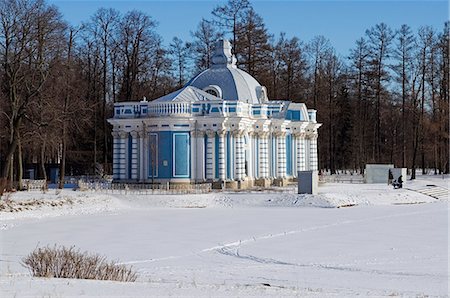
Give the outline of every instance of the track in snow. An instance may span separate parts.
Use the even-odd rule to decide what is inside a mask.
[[[280,237],[284,237],[290,235],[307,232],[325,229],[343,225],[354,224],[387,219],[391,218],[416,215],[421,214],[434,213],[435,211],[417,211],[384,216],[380,216],[359,220],[348,220],[327,224],[288,231],[277,233],[251,237],[251,238],[240,240],[203,249],[199,251],[187,254],[174,256],[169,256],[160,258],[139,260],[135,260],[117,263],[118,264],[131,265],[136,264],[149,263],[168,260],[178,259],[215,251],[224,255],[230,255],[227,250],[240,247],[244,245],[258,241],[269,240]],[[296,264],[285,263],[281,261],[280,262],[286,265],[294,265]],[[234,253],[233,256],[237,256]]]

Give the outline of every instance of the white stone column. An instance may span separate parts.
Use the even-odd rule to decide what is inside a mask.
[[[277,178],[285,178],[286,176],[286,146],[285,133],[281,132],[276,133],[277,147],[277,161],[278,159],[277,168]]]
[[[118,132],[113,130],[112,134],[113,138],[113,180],[117,180],[120,179],[120,137]]]
[[[318,170],[318,165],[317,146],[317,139],[318,135],[317,134],[313,134],[315,135],[310,136],[310,170]]]
[[[298,169],[297,164],[297,145],[298,133],[295,133],[291,135],[291,142],[292,168],[292,175],[294,178],[297,177],[297,173]]]
[[[235,162],[236,167],[235,168],[235,179],[238,180],[243,180],[244,176],[244,167],[245,165],[243,147],[243,141],[242,132],[240,131],[234,131],[235,147],[236,148],[235,157],[236,161]]]
[[[269,176],[269,171],[268,150],[268,133],[264,132],[260,132],[259,135],[259,174],[260,178],[265,178],[266,180]]]
[[[305,139],[305,134],[303,133],[301,133],[297,139],[297,145],[296,143],[297,149],[297,165],[298,171],[305,171],[306,169],[306,164]]]
[[[253,143],[254,136],[253,132],[249,132],[248,135],[248,142],[246,146],[245,143],[245,137],[243,137],[243,143],[244,171],[244,177],[245,175],[245,160],[246,162],[245,156],[246,150],[248,155],[247,158],[247,176],[249,179],[253,179],[255,174],[254,171],[254,165],[253,167],[254,162],[253,158],[254,146],[254,141]]]
[[[131,155],[131,179],[136,180],[138,179],[139,164],[138,145],[138,135],[136,131],[132,131],[130,134],[132,138]]]
[[[122,132],[119,133],[119,155],[119,178],[120,180],[124,180],[128,178],[127,175],[127,168],[128,154],[127,145],[128,133],[122,131]]]
[[[206,152],[206,148],[204,139],[205,135],[205,131],[199,131],[197,147],[198,149],[197,153],[198,155],[198,162],[197,164],[198,168],[197,169],[198,175],[204,182],[206,179],[205,160]]]
[[[277,174],[277,162],[278,162],[276,153],[277,142],[276,137],[274,133],[269,133],[268,138],[268,162],[269,178],[275,178]]]
[[[225,141],[226,131],[222,130],[218,132],[219,140],[219,153],[218,151],[219,157],[219,179],[223,181],[226,179],[226,161],[227,163],[225,152]]]
[[[257,168],[258,167],[259,151],[258,138],[258,134],[254,132],[250,132],[250,153],[251,157],[250,159],[252,164],[251,167],[251,175],[250,177],[254,179],[259,178],[259,172]]]
[[[215,132],[208,129],[207,134],[207,143],[206,154],[207,158],[206,163],[206,179],[209,180],[213,180],[214,178],[214,163],[215,159],[214,150],[214,144]]]
[[[234,155],[235,150],[234,143],[234,137],[232,131],[227,132],[227,145],[229,149],[229,152],[227,148],[226,150],[227,160],[227,169],[226,171],[227,179],[234,180],[235,170],[234,171],[235,165],[235,159]]]
[[[193,131],[190,131],[190,139],[189,137],[190,143],[190,149],[191,147],[190,154],[190,174],[191,180],[197,181],[198,179],[196,168],[197,168],[197,145],[197,133],[195,130],[191,130]]]
[[[205,152],[204,139],[205,131],[191,131],[191,166],[192,164],[191,171],[193,179],[197,182],[205,180],[205,169],[204,171],[205,166],[204,161],[205,163]]]
[[[139,178],[137,178],[141,181],[143,181],[148,177],[145,177],[145,154],[144,147],[145,149],[144,143],[146,139],[143,131],[139,131],[138,134],[139,154]]]
[[[305,135],[304,142],[305,160],[305,170],[312,170],[311,167],[311,163],[310,146],[310,141],[309,137]]]

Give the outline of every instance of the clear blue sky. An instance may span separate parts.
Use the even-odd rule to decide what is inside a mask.
[[[397,0],[391,1],[345,0],[289,0],[282,1],[254,0],[250,1],[258,14],[262,16],[270,33],[277,35],[281,32],[286,32],[288,37],[297,36],[303,41],[307,42],[316,35],[322,35],[328,38],[339,54],[346,56],[356,40],[365,34],[365,30],[380,22],[385,22],[394,29],[398,28],[403,24],[408,24],[415,30],[424,25],[430,25],[441,32],[444,22],[449,19],[449,5],[447,0],[427,0],[417,1]],[[92,1],[80,0],[48,0],[48,3],[56,5],[60,10],[66,20],[75,25],[88,20],[99,7],[111,7],[123,12],[134,9],[140,10],[151,16],[158,24],[157,31],[163,38],[166,46],[175,35],[184,40],[191,40],[190,32],[195,30],[202,17],[209,19],[211,10],[218,5],[223,4],[227,1],[218,1],[202,0],[198,1],[176,0],[157,1],[153,0],[129,1],[119,1],[97,0]]]

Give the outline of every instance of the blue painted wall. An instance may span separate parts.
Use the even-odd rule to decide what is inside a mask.
[[[157,178],[190,178],[190,136],[189,132],[182,131],[178,132],[168,131],[157,132],[158,146],[157,155]],[[151,177],[151,168],[149,165],[149,171],[148,176]],[[174,152],[174,147],[175,149],[175,155]]]
[[[158,132],[159,145],[158,148],[158,178],[172,178],[172,170],[173,166],[172,161],[173,153],[172,149],[173,147],[172,143],[173,133],[170,131]]]
[[[303,120],[302,118],[301,111],[295,110],[288,110],[286,114],[286,119],[288,120],[299,121]]]
[[[173,170],[174,168],[173,176],[179,178],[188,178],[190,175],[190,146],[189,133],[183,132],[184,133],[176,132],[173,135],[173,161],[174,165]]]
[[[291,134],[287,134],[286,137],[286,174],[290,176],[292,176],[292,136]]]

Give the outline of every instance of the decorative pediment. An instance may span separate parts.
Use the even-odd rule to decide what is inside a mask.
[[[180,89],[169,94],[159,98],[152,102],[187,102],[208,101],[217,101],[222,99],[217,97],[202,90],[198,88],[191,86],[187,86]]]

